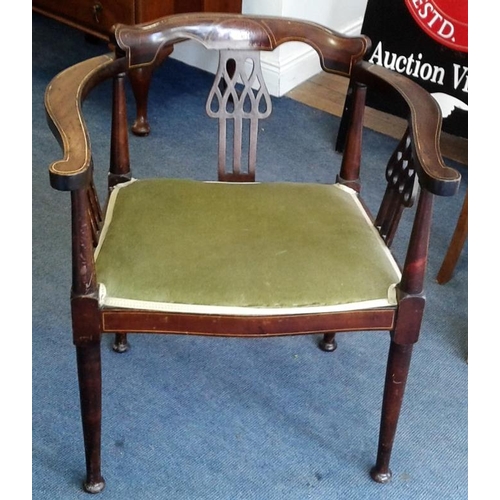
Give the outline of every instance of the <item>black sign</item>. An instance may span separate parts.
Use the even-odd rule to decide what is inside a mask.
[[[388,68],[405,75],[426,89],[438,102],[443,114],[443,130],[457,136],[468,137],[468,77],[467,0],[369,0],[367,7],[361,32],[372,40],[372,47],[365,57],[367,61]],[[366,105],[399,116],[403,116],[404,111],[391,102],[382,101],[368,94]]]

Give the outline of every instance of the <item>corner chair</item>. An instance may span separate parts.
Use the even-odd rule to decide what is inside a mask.
[[[135,333],[203,335],[264,338],[270,336],[319,335],[322,350],[334,351],[338,332],[384,330],[390,335],[377,457],[370,477],[383,484],[391,478],[389,463],[413,348],[419,337],[425,302],[424,285],[434,195],[449,196],[456,194],[461,176],[443,163],[439,148],[441,117],[438,106],[426,91],[402,75],[362,61],[370,41],[365,36],[347,37],[324,27],[300,20],[227,14],[190,14],[171,16],[138,26],[117,25],[114,29],[115,52],[78,63],[57,75],[47,87],[45,99],[48,121],[63,150],[63,158],[49,165],[51,187],[70,192],[72,225],[72,278],[70,304],[77,362],[86,464],[85,491],[96,494],[106,485],[101,470],[101,337],[115,334],[115,351],[127,351],[129,335]],[[256,173],[258,122],[267,118],[273,106],[260,69],[259,51],[271,51],[290,40],[308,43],[318,54],[323,71],[352,80],[352,110],[341,166],[334,184],[279,182],[259,182]],[[218,123],[218,176],[207,180],[142,178],[140,164],[130,165],[125,81],[127,72],[156,65],[176,43],[191,39],[220,53],[220,63],[205,109]],[[372,215],[362,199],[360,178],[364,104],[367,89],[404,102],[408,111],[408,129],[380,171],[380,181],[386,185],[377,214]],[[89,93],[104,81],[111,81],[113,89],[108,200],[99,201],[94,178],[93,153],[81,105]],[[412,206],[413,223],[404,260],[400,265],[390,250],[403,211]],[[248,155],[241,153],[247,140]]]

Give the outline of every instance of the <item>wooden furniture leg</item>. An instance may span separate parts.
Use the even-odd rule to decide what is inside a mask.
[[[132,127],[132,132],[138,136],[147,136],[150,132],[150,126],[148,122],[147,111],[148,113],[148,96],[152,77],[155,68],[151,66],[144,66],[130,71],[129,74],[130,81],[136,104],[136,119]],[[168,57],[173,52],[173,45],[162,50],[161,56],[159,56],[158,65],[162,63],[164,59]]]
[[[319,346],[323,351],[328,352],[333,352],[337,347],[337,343],[335,339],[335,333],[328,333],[324,334],[322,339],[319,344]]]
[[[130,346],[128,342],[127,335],[126,333],[119,333],[115,335],[115,340],[112,347],[114,351],[118,353],[122,353],[126,352],[129,348]]]
[[[468,191],[467,191],[461,211],[449,246],[436,279],[439,284],[445,284],[451,279],[452,275],[467,237],[468,231]]]
[[[399,416],[404,394],[405,387],[411,359],[413,344],[408,344],[400,345],[391,340],[385,383],[379,439],[378,452],[376,464],[372,469],[370,473],[372,478],[379,483],[386,483],[390,481],[392,473],[389,467],[389,463],[396,431]]]
[[[148,66],[135,69],[129,73],[130,81],[136,104],[136,118],[134,123],[132,126],[132,131],[135,135],[142,136],[147,136],[150,132],[150,126],[147,117],[147,113],[148,95],[153,72],[152,68]]]
[[[78,375],[80,394],[82,420],[85,451],[87,476],[83,486],[88,493],[97,493],[103,490],[105,486],[105,481],[101,474],[101,379],[101,364],[100,341],[93,340],[76,346]]]
[[[148,108],[148,97],[151,81],[154,71],[154,67],[150,66],[146,66],[129,71],[129,77],[136,104],[136,118],[134,123],[131,128],[132,132],[138,136],[147,136],[151,131],[147,116]],[[156,65],[160,65],[173,51],[173,46],[163,48]],[[235,66],[232,60],[228,65],[228,72],[229,76],[233,75],[235,71]]]

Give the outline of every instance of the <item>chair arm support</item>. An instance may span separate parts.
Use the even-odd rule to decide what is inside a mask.
[[[412,146],[412,154],[416,169],[419,176],[421,186],[436,195],[447,196],[454,195],[458,190],[461,176],[456,170],[444,164],[440,150],[440,140],[442,117],[439,106],[429,93],[419,85],[405,76],[389,70],[380,66],[362,61],[353,68],[352,76],[354,80],[392,93],[391,98],[402,98],[405,102],[409,111],[408,121]]]
[[[45,95],[45,106],[48,124],[63,150],[64,158],[52,163],[49,167],[50,181],[53,188],[66,191],[79,189],[87,186],[91,178],[91,172],[92,158],[89,137],[82,113],[82,104],[90,91],[103,80],[120,71],[123,61],[115,60],[114,54],[107,54],[90,59],[77,64],[58,74],[48,85]]]

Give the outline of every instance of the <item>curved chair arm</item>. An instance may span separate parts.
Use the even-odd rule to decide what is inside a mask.
[[[115,60],[114,54],[107,54],[84,61],[61,72],[48,85],[45,95],[45,107],[49,126],[63,149],[64,158],[51,164],[49,168],[51,186],[59,190],[75,190],[86,186],[90,182],[92,159],[89,137],[82,115],[81,105],[92,88],[111,75],[120,72],[125,65],[122,60]]]
[[[353,65],[361,59],[370,45],[370,40],[365,36],[347,37],[314,23],[285,18],[228,14],[212,14],[184,14],[166,17],[154,22],[133,26],[118,24],[114,26],[114,36],[117,44],[126,54],[130,67],[135,67],[153,64],[162,49],[179,41],[190,39],[196,40],[209,49],[256,50],[271,51],[285,42],[296,41],[307,43],[315,49],[319,56],[322,67],[328,71],[349,75]]]
[[[413,158],[422,186],[433,194],[444,196],[454,195],[458,190],[461,176],[456,170],[444,164],[440,150],[440,140],[442,117],[439,106],[429,93],[416,83],[403,75],[388,70],[383,67],[362,61],[353,68],[352,77],[355,81],[386,90],[404,100],[409,110],[409,115],[408,119]]]

